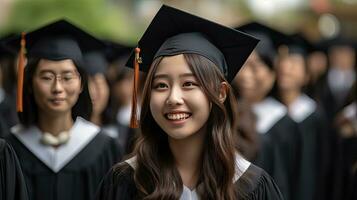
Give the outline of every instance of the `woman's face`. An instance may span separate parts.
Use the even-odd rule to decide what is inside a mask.
[[[109,97],[109,87],[105,78],[104,74],[103,74],[98,73],[94,75],[89,77],[88,82],[89,91],[93,106],[93,114],[101,114],[107,106]]]
[[[250,56],[243,67],[237,75],[234,80],[234,84],[238,86],[239,93],[242,98],[247,100],[250,102],[256,102],[262,100],[267,94],[271,90],[273,83],[275,79],[275,76],[272,70],[262,61],[260,59],[257,53],[254,51]]]
[[[132,73],[131,73],[127,75],[122,79],[120,80],[115,82],[112,87],[114,92],[113,93],[115,99],[118,103],[119,105],[123,106],[130,105],[131,103],[132,94],[133,90],[133,77]]]
[[[203,128],[209,117],[210,111],[210,103],[197,81],[185,60],[183,55],[181,54],[176,56],[164,57],[158,66],[156,72],[154,73],[150,100],[150,109],[153,117],[159,126],[173,139],[184,139],[192,136]]]
[[[314,52],[309,54],[307,60],[307,64],[308,72],[312,81],[316,81],[317,80],[326,72],[328,65],[327,60],[327,56],[322,52],[316,51]]]
[[[306,81],[306,74],[304,57],[298,54],[293,54],[281,59],[278,63],[276,67],[277,79],[277,83],[279,90],[284,91],[292,91],[290,90],[299,91],[305,85]]]
[[[32,87],[34,98],[39,110],[39,114],[55,115],[71,113],[71,109],[75,104],[81,92],[81,79],[79,74],[72,60],[68,59],[59,61],[55,61],[43,59],[41,59],[34,74],[32,81]]]
[[[338,45],[339,46],[334,46],[330,48],[329,53],[330,66],[333,67],[337,68],[341,70],[350,70],[354,68],[356,61],[356,54],[355,50],[351,47],[350,46]]]

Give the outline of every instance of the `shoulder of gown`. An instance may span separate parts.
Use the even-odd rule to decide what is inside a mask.
[[[237,188],[237,192],[239,193],[240,199],[249,200],[283,200],[283,197],[278,187],[275,183],[273,179],[262,169],[252,164],[251,164],[244,174],[239,178],[235,184]]]
[[[21,169],[18,159],[12,147],[4,140],[0,139],[0,199],[5,200],[28,200],[28,195],[26,186],[24,178]]]
[[[97,191],[96,200],[119,200],[136,199],[137,191],[134,180],[134,169],[126,162],[122,162],[112,167],[112,168],[103,179]],[[249,200],[284,200],[277,186],[271,177],[263,170],[251,164],[241,177],[237,180],[235,184],[238,189],[238,192],[240,199]]]
[[[134,180],[134,170],[129,164],[125,162],[121,162],[113,166],[103,179],[98,188],[96,196],[96,200],[128,200],[135,199],[137,191]]]
[[[14,134],[10,134],[7,138],[10,144],[12,144],[19,157],[27,183],[27,186],[31,199],[93,199],[100,182],[109,169],[120,159],[120,153],[119,148],[115,140],[104,134],[98,133],[91,141],[66,164],[57,172],[55,172],[51,169],[24,145]]]

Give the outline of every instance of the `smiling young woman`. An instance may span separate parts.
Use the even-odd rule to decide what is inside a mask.
[[[229,83],[233,78],[258,42],[255,38],[237,31],[164,5],[159,11],[142,37],[138,45],[142,53],[142,59],[141,70],[148,72],[142,97],[142,103],[140,117],[140,124],[141,134],[138,140],[133,154],[129,159],[114,166],[104,179],[97,195],[97,199],[206,199],[232,200],[237,199],[281,199],[281,194],[272,179],[262,170],[256,167],[246,160],[236,151],[233,128],[236,123],[236,102]],[[132,61],[139,62],[138,54],[130,56],[127,66],[133,66]]]

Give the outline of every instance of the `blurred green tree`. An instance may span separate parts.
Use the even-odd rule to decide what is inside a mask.
[[[61,18],[66,18],[94,35],[98,37],[126,43],[134,43],[138,37],[135,27],[129,25],[130,20],[126,19],[128,10],[115,4],[110,1],[104,0],[15,0],[7,22],[3,30],[3,33],[10,32],[18,32],[31,30]]]

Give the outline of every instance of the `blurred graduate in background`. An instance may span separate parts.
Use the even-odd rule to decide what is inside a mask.
[[[251,161],[261,167],[271,175],[279,187],[285,199],[296,199],[296,197],[300,168],[299,164],[301,153],[301,136],[299,132],[297,123],[292,120],[288,114],[288,109],[281,103],[270,95],[275,81],[274,62],[276,54],[275,47],[280,45],[284,41],[283,34],[257,22],[253,22],[236,28],[253,35],[261,40],[244,65],[241,71],[235,78],[232,84],[237,91],[240,101],[244,101],[251,105],[252,110],[256,118],[255,125],[255,130],[258,135],[258,151],[256,157]]]

